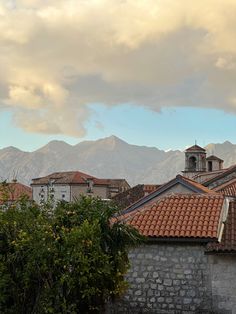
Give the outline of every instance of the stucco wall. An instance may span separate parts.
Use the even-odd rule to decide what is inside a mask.
[[[63,185],[60,184],[56,185],[50,185],[52,186],[44,185],[36,185],[32,187],[33,191],[33,199],[36,203],[40,204],[43,201],[47,201],[49,197],[49,195],[54,195],[54,199],[55,201],[59,201],[64,200],[68,202],[70,201],[70,186],[68,185]],[[42,194],[45,197],[41,197]],[[44,191],[44,193],[41,192]]]
[[[33,186],[33,199],[39,204],[43,201],[47,201],[50,194],[54,196],[54,200],[57,201],[65,200],[65,201],[69,202],[80,196],[81,194],[86,195],[90,195],[95,197],[98,196],[102,198],[102,199],[106,199],[107,198],[108,188],[105,186],[93,186],[93,193],[87,193],[87,185],[68,185],[56,184],[51,186],[45,185],[38,185]],[[43,194],[44,198],[41,197],[41,194]],[[49,193],[51,189],[53,192]],[[44,189],[44,193],[40,193],[43,191]]]
[[[34,185],[36,186],[32,186],[33,196],[33,200],[37,203],[39,204],[44,201],[47,201],[48,193],[48,186],[46,185]],[[42,198],[41,196],[42,194]]]
[[[217,258],[205,254],[205,249],[203,245],[165,244],[152,244],[140,246],[130,252],[131,268],[127,276],[130,286],[125,296],[121,299],[116,301],[115,305],[108,306],[107,313],[163,313],[167,314],[194,313],[210,313],[225,314],[234,313],[236,303],[235,296],[236,292],[231,290],[231,282],[226,280],[229,275],[217,274],[225,267],[221,265],[227,265],[231,277],[231,281],[236,281],[236,273],[234,269],[236,266],[236,259],[232,258],[226,261],[223,257]]]
[[[216,171],[221,169],[221,163],[217,160],[212,160],[212,171]]]
[[[107,198],[108,188],[105,186],[93,186],[92,191],[93,189],[93,193],[92,194],[88,194],[87,191],[87,185],[72,185],[71,188],[72,201],[74,198],[78,198],[81,194],[86,195],[91,195],[95,197],[102,197],[100,198],[105,199]]]
[[[188,188],[181,184],[178,183],[176,184],[172,187],[170,188],[166,191],[160,194],[157,198],[158,198],[172,194],[193,194],[194,192]]]
[[[60,201],[63,200],[69,202],[70,200],[70,187],[69,185],[65,185],[59,184],[61,185],[55,185],[53,186],[54,192],[54,198],[56,201]]]

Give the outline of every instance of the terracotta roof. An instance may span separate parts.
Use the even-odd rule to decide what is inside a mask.
[[[212,155],[208,157],[207,156],[206,160],[216,160],[222,162],[224,161],[218,157],[214,155]]]
[[[207,251],[210,252],[232,252],[236,253],[236,202],[232,201],[229,205],[229,209],[227,219],[225,223],[222,238],[220,242],[213,242],[208,244],[207,247]]]
[[[146,193],[148,194],[154,191],[162,185],[149,184],[145,184],[144,183],[143,188],[145,195]]]
[[[220,179],[236,171],[236,165],[234,165],[228,168],[223,170],[224,171],[218,174],[220,175],[215,176],[212,178],[203,182],[202,183],[206,186],[207,186],[216,181],[219,179]]]
[[[131,203],[126,207],[122,207],[125,208],[124,211],[131,211],[137,208],[140,208],[144,206],[152,201],[163,193],[167,191],[177,184],[181,184],[191,191],[193,193],[199,193],[216,194],[216,192],[209,189],[197,182],[183,176],[179,175],[178,174],[175,178],[164,184],[160,186],[154,191],[147,195],[139,199],[135,202]]]
[[[213,190],[209,189],[200,183],[197,182],[189,178],[182,176],[181,175],[182,179],[183,180],[189,183],[194,186],[198,189],[199,189],[199,192],[210,193],[210,194],[215,193]]]
[[[211,179],[223,173],[227,170],[229,169],[220,169],[222,170],[210,171],[202,173],[199,173],[193,176],[193,180],[198,180],[196,179],[200,178],[201,182],[202,183],[206,182]],[[204,178],[205,176],[205,180]]]
[[[148,185],[140,184],[128,189],[128,190],[118,194],[112,198],[115,203],[121,208],[123,209],[128,207],[144,197],[145,195],[149,194],[157,189],[161,185]]]
[[[223,205],[224,203],[224,198],[222,195],[196,194],[188,195],[173,195],[162,198],[154,204],[147,206],[143,209],[123,216],[124,221],[138,229],[140,233],[148,237],[161,238],[206,238],[217,239],[219,232],[219,228]]]
[[[44,177],[36,178],[32,179],[32,185],[39,184],[47,184],[51,181],[52,181],[56,184],[86,184],[88,179],[92,179],[95,185],[109,185],[109,184],[106,179],[99,179],[90,175],[84,173],[79,171],[71,171],[67,172],[56,172]]]
[[[111,185],[118,186],[122,184],[122,183],[127,185],[128,187],[129,185],[129,184],[126,179],[123,178],[119,179],[114,179],[108,178],[110,179],[103,179],[108,183]]]
[[[0,184],[0,203],[1,203],[6,200],[5,199],[6,195],[8,197],[8,201],[16,201],[20,199],[21,198],[19,197],[26,196],[30,199],[32,199],[32,189],[29,187],[25,185],[18,182],[10,182],[12,183]]]
[[[231,180],[221,185],[220,185],[213,189],[215,191],[221,193],[226,196],[236,197],[236,178],[235,178]]]
[[[194,145],[186,149],[187,153],[189,151],[200,151],[204,152],[207,151],[203,148],[197,145]]]

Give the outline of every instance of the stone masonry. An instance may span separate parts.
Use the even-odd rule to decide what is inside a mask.
[[[233,257],[225,262],[227,263],[218,262],[218,256],[205,255],[205,246],[201,244],[183,244],[179,243],[172,243],[146,244],[133,249],[130,253],[131,268],[127,275],[127,279],[129,283],[129,288],[124,297],[118,300],[107,308],[107,313],[141,313],[174,314],[200,313],[231,314],[236,313],[236,288],[235,284],[236,280],[236,258]],[[231,282],[226,279],[230,276],[234,283],[231,290]],[[228,270],[228,275],[223,269],[225,265]],[[224,260],[224,256],[219,258]]]
[[[230,313],[236,313],[236,255],[228,255],[222,254],[220,255],[210,255],[208,259],[210,266],[211,277],[212,291],[212,295],[213,309],[218,313]]]

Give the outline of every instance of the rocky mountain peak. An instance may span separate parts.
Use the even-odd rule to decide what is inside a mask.
[[[63,141],[55,140],[50,141],[48,144],[47,144],[36,151],[44,152],[55,151],[64,150],[72,147],[71,145]]]
[[[167,152],[151,147],[132,145],[113,135],[105,138],[93,141],[85,141],[73,146],[61,141],[52,141],[38,150],[27,153],[13,147],[9,147],[0,150],[0,179],[9,178],[13,172],[17,174],[17,180],[23,183],[30,184],[32,178],[43,176],[53,172],[60,171],[78,170],[102,178],[125,178],[132,185],[147,183],[160,184],[169,180],[174,177],[184,169],[184,152],[169,150]],[[218,157],[224,160],[224,166],[226,167],[236,163],[236,145],[227,141],[221,144],[210,144],[206,146],[209,155],[213,153]]]

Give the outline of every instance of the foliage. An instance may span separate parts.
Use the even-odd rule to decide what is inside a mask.
[[[74,203],[60,203],[53,209],[49,203],[42,207],[25,201],[10,205],[7,210],[0,210],[0,313],[89,313],[102,311],[102,307],[107,299],[121,294],[126,288],[124,276],[129,266],[128,256],[127,252],[129,247],[137,243],[141,238],[137,231],[128,226],[118,222],[111,224],[111,219],[117,210],[109,202],[105,202],[99,199],[82,197]]]
[[[4,181],[0,182],[0,203],[2,210],[3,208],[7,209],[11,203],[13,203],[16,198],[20,201],[25,201],[25,202],[29,201],[29,196],[27,195],[23,192],[18,192],[14,183],[17,183],[14,181],[12,182],[13,184],[8,183],[5,179]]]
[[[0,183],[0,201],[1,203],[5,203],[8,202],[9,199],[13,199],[10,197],[13,195],[11,195],[14,191],[13,192],[9,184],[6,180],[5,180]]]

